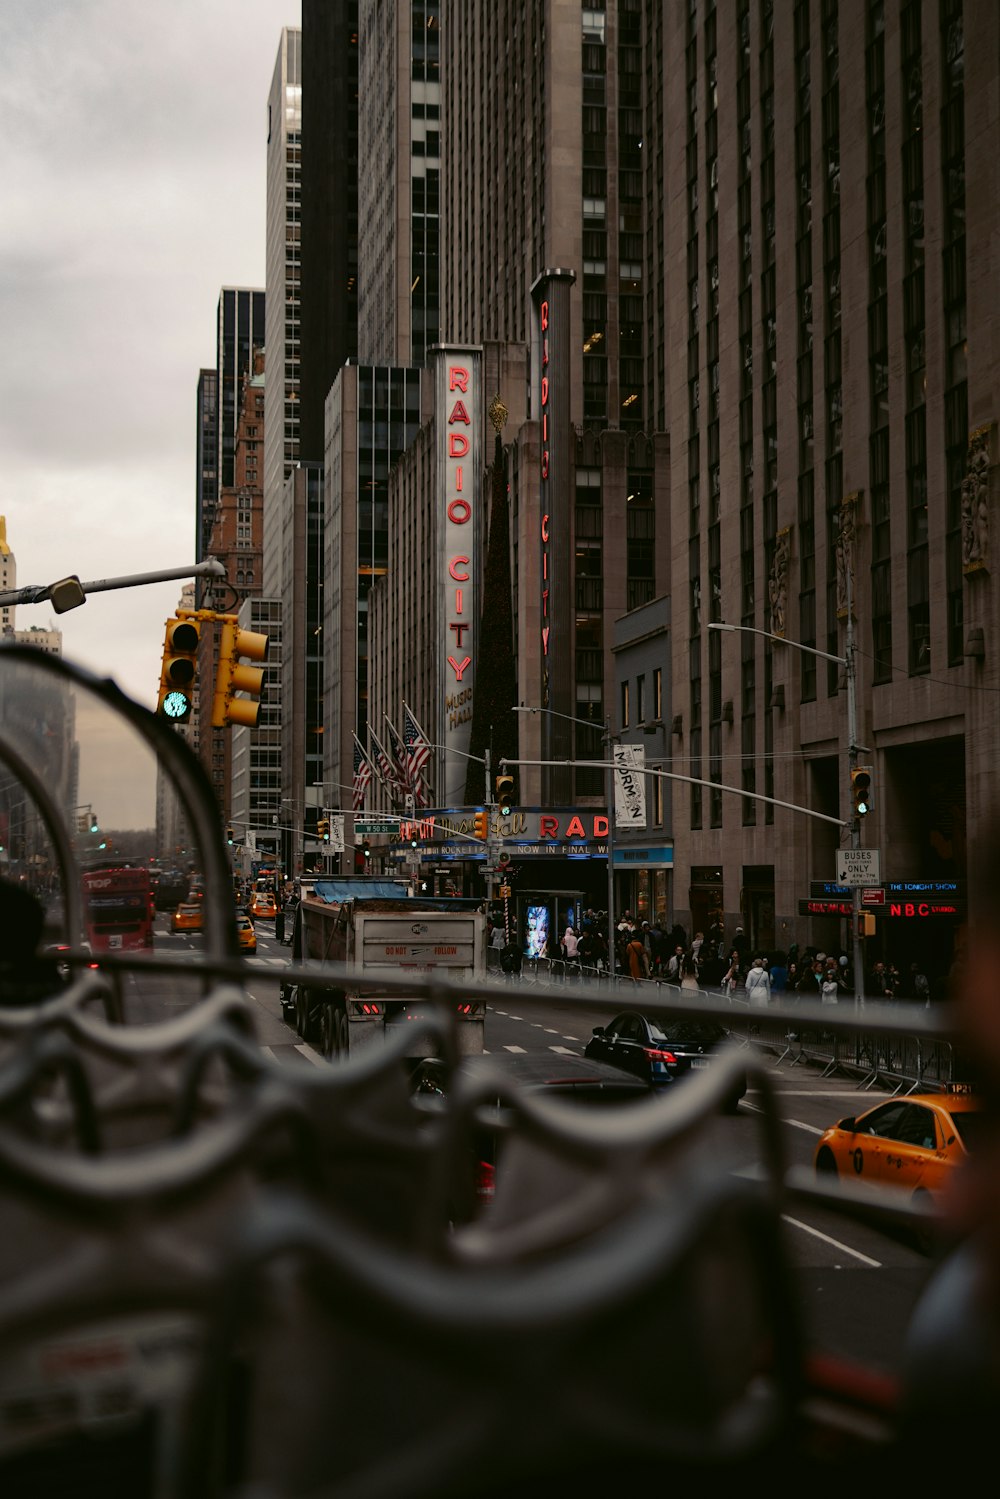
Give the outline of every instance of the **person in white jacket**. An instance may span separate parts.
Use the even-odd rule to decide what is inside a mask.
[[[745,985],[748,1003],[752,1005],[767,1005],[770,1001],[770,976],[764,965],[764,958],[756,957],[746,975]]]

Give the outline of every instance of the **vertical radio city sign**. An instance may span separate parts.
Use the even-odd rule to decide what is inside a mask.
[[[437,493],[438,647],[437,678],[440,685],[436,742],[456,754],[445,753],[439,781],[444,806],[463,802],[471,724],[478,638],[479,590],[478,586],[483,496],[483,405],[480,349],[439,346],[434,350],[437,434]]]

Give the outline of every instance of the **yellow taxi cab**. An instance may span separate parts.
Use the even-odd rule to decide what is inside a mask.
[[[239,914],[236,919],[238,940],[241,951],[256,953],[257,949],[257,940],[253,922],[245,915]]]
[[[256,891],[253,896],[250,905],[250,917],[273,919],[278,911],[273,893],[266,891]]]
[[[816,1173],[850,1181],[901,1187],[933,1201],[950,1183],[953,1172],[967,1161],[971,1149],[974,1153],[987,1121],[982,1102],[967,1085],[953,1084],[948,1091],[897,1097],[881,1103],[858,1116],[848,1116],[821,1135],[815,1153]]]
[[[203,907],[193,902],[180,903],[172,913],[171,924],[171,930],[175,933],[185,931],[203,931]]]

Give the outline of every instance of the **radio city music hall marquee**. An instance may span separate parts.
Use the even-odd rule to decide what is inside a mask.
[[[462,756],[468,751],[478,632],[478,551],[481,533],[482,465],[482,422],[481,359],[479,350],[442,348],[436,352],[436,387],[438,420],[439,532],[441,543],[438,554],[440,617],[439,702],[437,716],[437,741],[446,750],[441,771],[448,801],[463,796],[467,765]]]

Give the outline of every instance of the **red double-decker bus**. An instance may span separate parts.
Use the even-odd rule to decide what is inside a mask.
[[[152,949],[154,908],[153,891],[148,870],[141,866],[110,866],[85,870],[82,876],[84,913],[86,936],[92,952]]]

